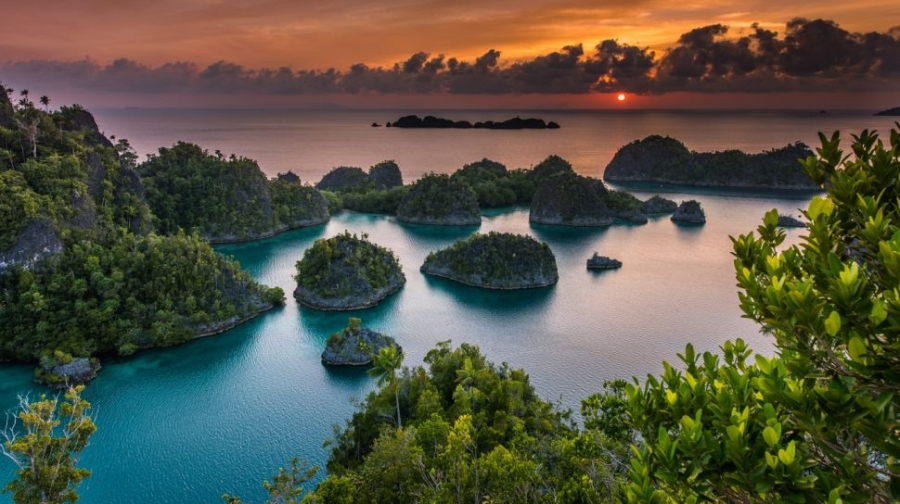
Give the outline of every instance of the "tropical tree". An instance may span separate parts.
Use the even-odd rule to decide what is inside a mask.
[[[46,111],[49,112],[50,97],[46,96],[47,95],[42,95],[39,100],[39,102],[43,105],[44,105]]]
[[[40,401],[32,402],[26,397],[20,397],[20,410],[17,415],[8,417],[6,427],[0,432],[3,442],[0,452],[14,462],[19,469],[17,478],[6,485],[4,492],[12,494],[13,501],[17,504],[51,504],[74,503],[79,499],[76,490],[79,483],[90,475],[90,470],[77,467],[79,456],[86,447],[96,427],[90,414],[91,404],[81,398],[83,385],[67,390],[62,403],[58,397],[50,398],[42,396]]]
[[[397,426],[402,428],[401,415],[399,401],[399,390],[397,376],[397,372],[401,368],[403,360],[403,355],[396,345],[381,348],[378,353],[373,355],[373,366],[368,372],[369,376],[376,378],[379,386],[383,386],[386,384],[394,391],[396,407],[397,421]]]
[[[825,197],[815,197],[803,213],[808,222],[803,242],[780,250],[786,235],[777,225],[777,211],[767,213],[758,231],[733,239],[740,303],[746,317],[756,321],[775,340],[776,356],[750,358],[751,350],[740,340],[722,346],[722,358],[709,352],[698,356],[690,345],[682,356],[682,371],[666,364],[663,376],[627,387],[629,418],[644,439],[632,462],[629,499],[634,502],[725,500],[733,502],[896,502],[900,499],[900,284],[900,132],[893,130],[887,145],[869,130],[854,136],[853,155],[844,155],[837,132],[830,139],[820,134],[821,148],[803,163],[812,180],[826,189]]]
[[[280,468],[277,474],[273,477],[271,482],[267,480],[262,483],[269,497],[265,504],[301,504],[304,490],[302,485],[311,480],[318,471],[318,466],[309,467],[307,462],[302,462],[296,457],[292,459],[290,469]],[[226,494],[222,496],[226,504],[245,504],[241,498]]]

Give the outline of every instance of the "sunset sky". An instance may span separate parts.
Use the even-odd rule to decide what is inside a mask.
[[[239,104],[290,103],[304,106],[322,103],[367,106],[376,101],[392,106],[477,105],[483,101],[495,104],[549,106],[725,106],[745,104],[818,107],[821,103],[844,108],[900,106],[900,2],[879,0],[845,1],[662,1],[658,0],[572,1],[513,0],[485,1],[389,0],[385,1],[229,0],[39,0],[15,3],[0,0],[5,29],[0,33],[0,82],[17,89],[30,86],[33,92],[116,105]],[[619,91],[629,98],[616,104]]]

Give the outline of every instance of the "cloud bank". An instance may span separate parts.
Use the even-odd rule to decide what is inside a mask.
[[[886,32],[852,33],[829,20],[796,18],[787,23],[782,34],[754,25],[751,32],[732,35],[727,25],[715,24],[697,28],[682,35],[674,46],[658,54],[648,48],[621,43],[610,38],[587,50],[579,43],[528,60],[507,62],[493,48],[471,62],[440,54],[418,52],[388,68],[357,63],[346,70],[294,70],[288,67],[253,69],[223,60],[204,67],[188,62],[174,62],[152,67],[122,57],[105,66],[88,59],[71,62],[36,60],[0,64],[0,78],[22,82],[50,82],[58,86],[95,91],[141,93],[251,93],[282,95],[357,94],[556,94],[615,93],[660,94],[677,91],[716,93],[729,92],[761,93],[804,90],[827,91],[895,91],[900,85],[900,26]]]

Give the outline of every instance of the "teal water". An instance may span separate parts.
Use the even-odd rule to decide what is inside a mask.
[[[108,362],[84,395],[96,408],[98,431],[81,460],[94,473],[79,490],[84,504],[219,502],[224,491],[257,501],[264,499],[260,483],[295,456],[323,465],[328,453],[321,443],[353,412],[352,398],[362,398],[374,385],[362,370],[333,370],[322,367],[319,357],[328,335],[344,327],[349,315],[361,317],[367,326],[394,336],[406,352],[406,365],[416,365],[438,341],[477,343],[491,360],[527,369],[540,396],[576,410],[581,399],[598,390],[603,379],[659,373],[661,360],[673,360],[689,341],[701,350],[715,350],[724,340],[742,337],[760,352],[771,353],[771,344],[738,310],[729,236],[755,229],[766,209],[795,213],[806,201],[748,194],[739,197],[710,192],[699,194],[669,193],[671,200],[698,198],[707,212],[708,224],[698,228],[678,227],[663,216],[643,226],[615,226],[603,229],[562,229],[529,225],[527,208],[488,212],[481,227],[458,229],[401,225],[388,217],[343,213],[324,226],[296,231],[258,242],[217,248],[221,253],[233,256],[260,281],[292,293],[294,265],[314,240],[345,231],[369,233],[371,240],[396,252],[408,279],[404,289],[377,307],[352,313],[327,313],[299,307],[293,300],[231,331],[174,348],[145,352],[125,362]],[[423,276],[418,269],[428,252],[478,230],[526,233],[548,243],[556,256],[561,279],[555,287],[537,290],[492,292]],[[17,393],[46,393],[32,384],[29,367],[4,366],[0,368],[0,411],[15,407]],[[620,270],[597,273],[586,271],[585,260],[595,251],[624,261]],[[13,478],[12,464],[1,461],[0,482]],[[788,230],[789,244],[798,241],[802,231]]]

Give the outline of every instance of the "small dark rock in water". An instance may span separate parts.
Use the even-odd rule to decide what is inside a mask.
[[[687,201],[682,201],[671,218],[672,221],[677,223],[698,225],[706,223],[705,213],[697,200],[689,200]]]
[[[605,256],[600,256],[595,252],[593,256],[587,260],[587,269],[602,270],[613,269],[617,269],[622,266],[622,262],[618,260]]]
[[[805,223],[802,221],[789,215],[780,214],[778,217],[778,226],[783,227],[805,227]]]
[[[381,127],[381,125],[379,123],[375,122],[374,121],[371,125],[371,127]]]
[[[371,364],[374,355],[382,349],[394,345],[402,353],[402,349],[396,343],[394,339],[389,336],[361,327],[361,320],[357,318],[350,318],[348,326],[340,333],[336,333],[329,337],[321,357],[323,364],[337,366],[361,366]]]

